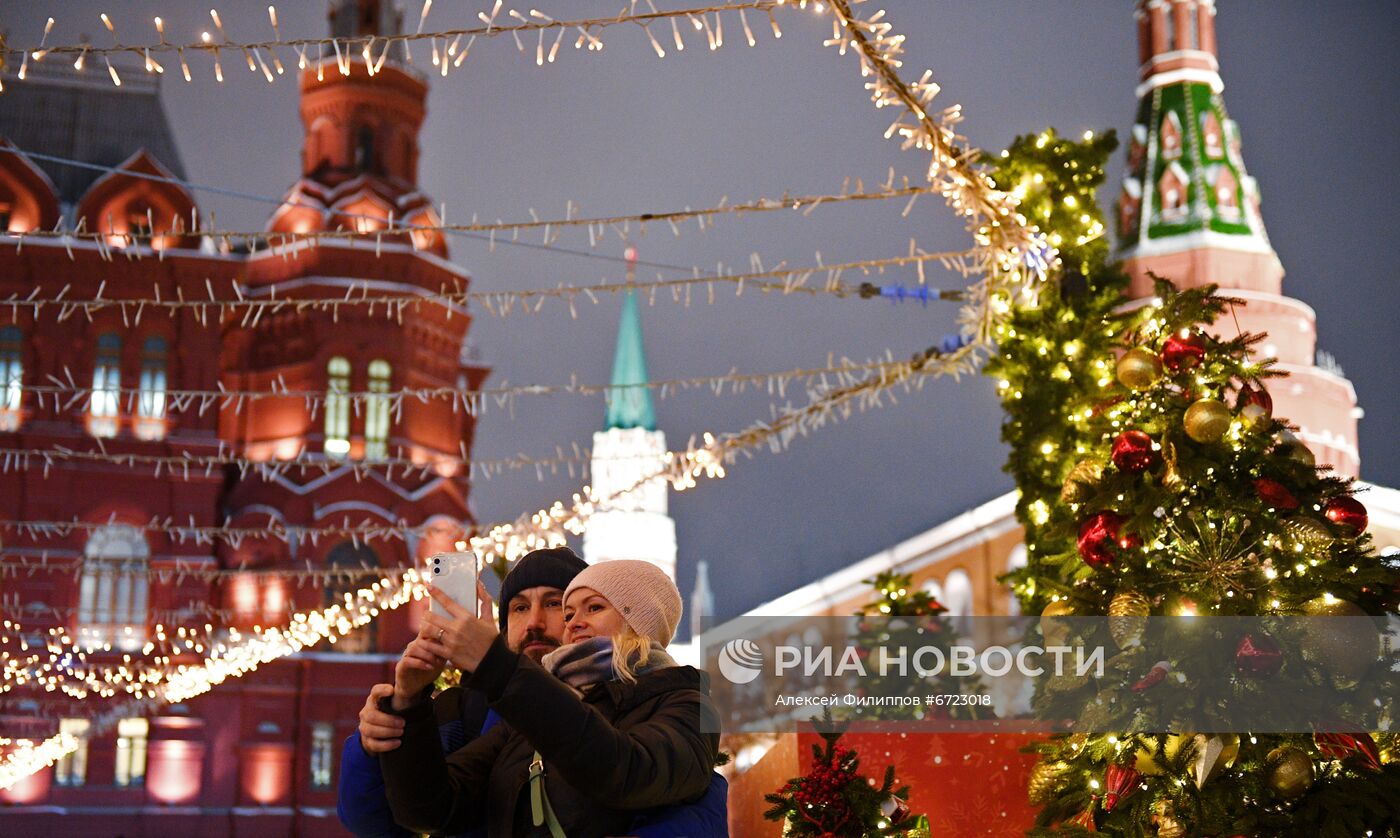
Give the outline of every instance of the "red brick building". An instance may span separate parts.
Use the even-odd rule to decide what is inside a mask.
[[[112,663],[184,625],[204,644],[235,628],[285,623],[294,611],[318,608],[359,584],[348,578],[320,584],[288,574],[290,570],[403,566],[451,545],[471,517],[463,458],[473,443],[474,419],[448,399],[393,399],[399,389],[479,387],[488,373],[464,352],[471,317],[439,297],[387,317],[385,306],[272,312],[255,319],[195,310],[64,312],[60,306],[6,310],[0,318],[0,454],[58,450],[160,458],[228,454],[254,461],[307,460],[316,465],[263,476],[231,466],[184,471],[72,457],[0,474],[0,561],[7,650],[58,625]],[[169,130],[156,84],[129,72],[122,86],[37,64],[24,82],[7,83],[0,136],[0,225],[12,232],[60,228],[101,232],[105,241],[0,240],[0,297],[194,299],[240,286],[244,297],[332,299],[352,288],[399,298],[467,287],[470,278],[451,263],[440,232],[362,241],[330,238],[244,252],[185,233],[200,213]],[[93,734],[77,752],[0,794],[5,835],[343,835],[333,813],[339,744],[351,732],[369,684],[387,679],[416,618],[404,608],[326,648],[283,659],[195,699]],[[426,81],[391,56],[373,75],[359,59],[301,74],[302,174],[267,222],[268,231],[302,233],[438,222],[429,197],[417,190],[418,132],[426,112]],[[73,698],[20,686],[0,695],[0,736],[41,740],[61,729],[81,734],[87,719],[121,699]],[[194,527],[313,529],[347,524],[411,528],[404,539],[366,541],[256,537],[200,543],[150,526],[164,520]],[[390,3],[333,3],[331,30],[341,37],[398,30]],[[313,393],[212,404],[180,394],[226,390]],[[365,460],[390,457],[433,467],[416,471],[356,468]],[[37,533],[14,522],[80,521],[72,531]],[[73,159],[118,171],[77,167],[38,156]],[[65,385],[90,390],[78,397],[44,390]]]

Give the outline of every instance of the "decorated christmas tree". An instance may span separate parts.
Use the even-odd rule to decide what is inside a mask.
[[[975,703],[963,704],[950,703],[946,708],[927,707],[922,699],[931,694],[950,696],[981,694],[982,687],[977,676],[955,677],[940,675],[921,678],[892,666],[883,666],[882,657],[886,649],[936,647],[946,654],[956,635],[953,625],[946,615],[947,609],[928,592],[915,587],[909,574],[885,571],[863,582],[872,586],[875,599],[858,610],[857,634],[854,641],[868,673],[861,681],[863,694],[882,697],[901,697],[911,700],[908,704],[875,704],[850,708],[846,713],[849,720],[873,720],[923,719],[929,713],[952,719],[974,719],[987,714],[989,708]]]
[[[895,788],[895,767],[887,765],[880,785],[860,773],[860,760],[855,750],[838,745],[847,725],[834,722],[829,711],[816,726],[824,742],[812,745],[813,763],[809,774],[789,780],[778,792],[764,796],[773,806],[765,812],[765,819],[785,822],[784,836],[813,836],[819,838],[870,838],[874,836],[906,836],[910,838],[926,838],[930,834],[925,816],[912,814],[908,805],[908,786]]]
[[[991,174],[998,187],[1018,195],[1021,213],[1045,231],[1060,252],[1061,270],[1034,300],[1004,300],[1012,309],[1010,319],[997,330],[998,355],[989,360],[985,372],[994,379],[1006,415],[1001,436],[1011,449],[1006,467],[1019,488],[1018,517],[1025,528],[1027,551],[1063,552],[1068,541],[1048,541],[1056,536],[1055,528],[1047,528],[1052,505],[1058,502],[1065,475],[1083,452],[1085,441],[1068,436],[1080,411],[1085,382],[1097,382],[1111,376],[1113,330],[1101,325],[1120,302],[1128,277],[1108,261],[1109,252],[1095,190],[1104,182],[1106,161],[1119,144],[1113,131],[1072,141],[1051,130],[1019,137],[995,160]],[[1033,576],[1021,580],[1034,588]]]
[[[999,338],[1000,356],[990,367],[1007,413],[1002,434],[1012,449],[1007,467],[1020,487],[1018,514],[1026,530],[1028,567],[1009,576],[1025,612],[1042,614],[1046,640],[1064,641],[1067,629],[1055,616],[1107,616],[1115,654],[1104,678],[1050,679],[1036,697],[1045,718],[1072,718],[1083,732],[1043,744],[1028,794],[1042,808],[1037,835],[1103,833],[1139,836],[1389,835],[1400,828],[1400,765],[1392,764],[1393,733],[1195,734],[1171,723],[1171,715],[1191,717],[1219,705],[1244,705],[1320,682],[1337,688],[1336,718],[1369,718],[1372,730],[1388,729],[1399,685],[1381,662],[1375,630],[1315,630],[1248,631],[1233,639],[1226,672],[1205,666],[1204,640],[1183,632],[1172,654],[1148,655],[1141,637],[1144,616],[1394,615],[1397,608],[1396,574],[1369,547],[1365,510],[1348,483],[1314,467],[1310,452],[1273,413],[1266,385],[1276,372],[1250,352],[1260,339],[1231,329],[1230,302],[1207,288],[1180,292],[1162,281],[1151,305],[1123,307],[1124,277],[1109,263],[1093,189],[1100,181],[1112,138],[1078,144],[1047,133],[1019,139],[998,162],[997,185],[1020,193],[1023,211],[1060,242],[1064,265],[1054,284],[1034,299],[1008,300],[1014,311]]]

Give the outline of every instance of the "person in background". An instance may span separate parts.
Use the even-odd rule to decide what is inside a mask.
[[[380,704],[406,720],[399,747],[381,755],[380,762],[393,815],[400,826],[440,835],[485,825],[490,837],[593,838],[639,833],[632,827],[638,814],[700,801],[710,789],[718,750],[717,716],[708,695],[708,676],[691,667],[677,665],[665,651],[682,614],[679,592],[666,574],[649,562],[618,560],[591,565],[572,580],[564,595],[565,644],[537,662],[512,650],[491,625],[435,589],[432,593],[452,617],[424,614],[424,626],[398,666],[392,698]],[[503,722],[446,758],[436,731],[428,685],[447,661],[464,671],[466,687],[482,692]],[[718,834],[690,831],[686,835]]]
[[[588,565],[568,548],[534,550],[517,561],[502,583],[499,625],[509,648],[537,661],[561,645],[564,629],[563,590]],[[393,684],[375,684],[359,715],[359,728],[344,744],[338,781],[337,812],[344,827],[359,838],[405,838],[414,834],[395,824],[385,792],[378,756],[399,746],[404,720],[378,708],[378,700],[392,696]],[[705,797],[694,805],[668,808],[636,819],[629,833],[640,838],[666,838],[727,836],[727,782],[715,772]],[[433,711],[444,753],[451,753],[490,730],[501,717],[488,707],[484,694],[478,691],[453,686],[433,697]],[[484,829],[462,834],[485,835]]]

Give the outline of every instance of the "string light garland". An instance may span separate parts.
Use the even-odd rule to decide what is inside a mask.
[[[842,280],[847,272],[880,273],[889,268],[938,262],[948,269],[961,272],[973,270],[966,251],[924,252],[911,243],[909,255],[791,268],[762,269],[756,253],[750,260],[760,268],[744,273],[731,273],[721,264],[713,274],[688,277],[639,282],[607,281],[589,285],[560,285],[550,288],[480,292],[455,287],[414,293],[387,294],[371,293],[368,280],[356,282],[339,297],[292,297],[276,285],[248,287],[232,282],[229,295],[220,296],[209,279],[205,283],[207,298],[186,298],[181,291],[173,298],[162,297],[157,285],[151,298],[105,298],[106,280],[102,281],[92,298],[68,299],[69,283],[52,296],[41,296],[38,286],[22,297],[17,291],[0,300],[0,312],[9,308],[11,320],[17,322],[21,310],[38,315],[46,308],[58,308],[59,321],[81,314],[90,319],[97,312],[114,309],[137,324],[145,312],[191,312],[202,326],[220,325],[226,317],[242,317],[241,325],[254,324],[259,317],[284,311],[339,313],[342,307],[367,306],[366,316],[382,316],[400,321],[405,311],[425,305],[460,305],[474,302],[496,317],[539,312],[546,300],[565,302],[575,318],[579,297],[596,304],[600,295],[635,291],[647,294],[652,305],[663,288],[669,290],[673,302],[689,307],[697,287],[705,293],[705,301],[713,305],[716,285],[731,285],[738,297],[750,286],[766,294],[860,298],[859,288]],[[815,277],[820,278],[820,285],[808,283]]]
[[[834,17],[832,38],[824,42],[844,54],[850,50],[858,57],[873,103],[878,108],[894,106],[900,111],[885,133],[901,140],[902,148],[928,151],[931,157],[927,172],[929,183],[940,191],[951,208],[966,219],[980,252],[976,266],[981,277],[968,291],[968,304],[961,313],[960,322],[974,337],[976,352],[989,352],[994,328],[1010,313],[1010,301],[1032,293],[1058,255],[1039,231],[1017,210],[1016,196],[998,189],[986,173],[974,165],[979,153],[961,145],[953,127],[963,118],[958,104],[935,116],[928,108],[941,89],[928,70],[915,83],[905,83],[898,74],[905,36],[894,34],[883,9],[863,20],[854,15],[849,0],[829,0]]]
[[[484,414],[490,404],[513,410],[517,396],[567,395],[602,396],[634,390],[654,391],[663,399],[695,389],[708,388],[716,395],[745,393],[750,387],[761,388],[781,397],[797,381],[810,381],[822,376],[869,372],[897,362],[887,358],[859,363],[846,359],[829,361],[827,366],[766,373],[728,373],[613,385],[580,383],[519,385],[484,388],[460,388],[453,386],[402,388],[392,391],[338,391],[334,396],[347,402],[357,412],[369,404],[384,405],[397,416],[405,401],[452,400],[455,408],[475,417]],[[279,379],[269,390],[227,390],[169,389],[160,391],[168,413],[196,412],[201,415],[212,409],[241,409],[244,403],[270,399],[301,399],[314,418],[324,406],[327,398],[325,390],[292,390]],[[145,391],[138,387],[96,388],[78,383],[71,369],[65,365],[58,374],[50,375],[50,380],[62,383],[25,385],[23,392],[34,397],[40,411],[47,405],[59,412],[85,405],[94,393],[111,394],[132,414]],[[374,465],[427,467],[421,461],[388,458]],[[42,451],[0,450],[0,471],[4,471],[6,454],[42,455]],[[189,462],[182,456],[161,460],[176,464]],[[221,459],[219,464],[240,464],[239,458]],[[257,465],[263,461],[247,460],[248,465]],[[341,461],[328,461],[332,467],[338,467]],[[470,461],[460,460],[455,463],[465,465]]]
[[[209,31],[202,32],[199,40],[181,44],[166,42],[163,17],[153,18],[159,39],[156,43],[129,45],[117,42],[114,24],[104,13],[103,21],[115,42],[106,48],[87,43],[46,45],[55,20],[50,17],[38,47],[0,51],[9,63],[19,58],[19,80],[26,80],[29,60],[38,63],[51,56],[64,59],[76,55],[73,66],[81,72],[90,57],[101,58],[116,88],[123,84],[112,57],[131,56],[142,60],[145,73],[158,76],[166,71],[157,57],[173,55],[186,82],[193,80],[186,54],[203,54],[212,59],[215,81],[224,82],[223,53],[241,54],[251,73],[261,73],[269,84],[286,74],[278,49],[295,51],[300,71],[314,66],[319,77],[325,77],[328,58],[342,75],[350,75],[352,62],[362,62],[371,76],[378,73],[392,52],[412,63],[411,43],[429,42],[432,65],[442,77],[462,65],[477,38],[512,37],[520,53],[530,54],[520,35],[536,34],[535,65],[554,64],[566,32],[577,31],[574,50],[602,51],[601,31],[623,24],[635,24],[643,30],[657,56],[664,59],[666,51],[649,26],[668,21],[676,51],[685,49],[678,20],[685,19],[698,31],[704,31],[711,52],[723,45],[723,13],[739,17],[749,47],[757,45],[746,15],[750,11],[768,14],[775,38],[782,36],[772,12],[785,4],[785,0],[756,0],[674,10],[627,11],[608,17],[559,20],[533,8],[528,16],[510,8],[505,14],[515,22],[499,22],[503,4],[497,1],[490,12],[477,14],[484,26],[358,37],[281,39],[274,5],[267,8],[275,38],[256,41],[234,41],[229,38],[217,9],[209,12],[220,38],[216,40]],[[420,16],[420,28],[430,5],[430,1]],[[552,31],[555,39],[547,46],[546,35]]]
[[[1,145],[0,153],[21,154],[34,160],[50,162],[123,177],[175,184],[187,189],[241,199],[276,207],[296,207],[325,211],[325,206],[304,204],[287,198],[280,198],[203,184],[180,178],[98,164]],[[486,233],[450,229],[449,225],[441,228],[445,235],[488,242],[491,252],[499,244],[528,249],[544,249],[553,253],[617,263],[629,263],[626,258],[588,250],[576,250],[554,244],[559,232],[547,230],[543,244],[519,240],[519,230],[512,226],[503,227],[512,233],[507,238],[497,237],[495,229]],[[368,222],[370,226],[363,238],[374,238],[376,258],[386,248],[395,249],[403,246],[396,242],[383,242],[384,232],[373,228],[391,219],[378,216],[337,211],[336,216],[347,220]],[[635,266],[687,272],[697,276],[704,274],[696,266],[683,266],[639,259]],[[810,214],[816,206],[833,196],[806,196],[795,200],[813,200],[802,209],[804,214]],[[147,256],[141,247],[120,248],[121,255],[128,259],[139,260]],[[589,227],[590,245],[594,246],[607,231],[607,227]],[[60,242],[67,248],[70,260],[77,258],[71,249],[75,241],[63,242],[63,229],[56,228]],[[113,249],[103,236],[97,245],[107,257],[114,257]],[[880,192],[894,190],[894,173],[892,167]],[[630,221],[623,220],[620,232],[626,241],[630,235]],[[848,194],[852,179],[848,176],[843,183],[841,195]],[[81,233],[86,227],[86,218],[80,219],[73,233]],[[865,192],[864,180],[855,178],[856,192]],[[917,196],[912,196],[901,215],[908,215]],[[566,214],[571,216],[575,206],[571,200],[566,206]],[[443,204],[439,206],[439,217],[446,217],[447,207]],[[198,227],[199,217],[196,213],[191,220],[191,227]],[[643,215],[634,216],[643,227],[646,222]],[[235,245],[231,240],[223,243],[231,249]],[[9,235],[9,231],[0,231],[0,236]],[[754,203],[777,199],[760,199]],[[672,227],[678,233],[679,229],[673,222]],[[473,224],[479,214],[473,213]],[[250,244],[250,250],[256,245],[255,241]],[[531,208],[532,217],[538,216]],[[727,199],[721,199],[722,207]],[[91,247],[89,243],[79,247]],[[707,219],[704,224],[713,223]]]
[[[142,689],[136,698],[95,717],[83,739],[102,733],[119,719],[142,714],[157,706],[191,700],[227,680],[251,673],[262,665],[293,654],[324,641],[334,644],[337,640],[385,613],[426,596],[426,587],[416,567],[346,595],[347,604],[337,602],[320,609],[295,614],[287,626],[256,630],[246,635],[230,628],[227,638],[214,645],[200,665],[180,665],[170,672],[150,673],[155,680]],[[36,745],[26,745],[19,739],[0,761],[0,789],[9,789],[17,781],[47,767],[78,748],[82,739],[62,732]]]
[[[699,444],[693,438],[687,450],[664,453],[660,470],[617,492],[617,497],[657,479],[668,479],[678,491],[694,486],[694,479],[702,472],[712,475],[717,465],[734,452],[767,443],[780,452],[795,434],[804,434],[841,414],[849,415],[854,402],[861,410],[883,406],[878,393],[897,385],[921,385],[924,379],[945,375],[959,376],[973,369],[972,344],[966,344],[948,353],[937,347],[926,349],[908,361],[888,363],[858,382],[849,376],[812,387],[808,406],[778,410],[771,422],[759,422],[742,431],[719,438],[707,433]],[[237,527],[178,522],[168,518],[152,520],[135,528],[163,534],[177,544],[211,545],[224,542],[236,548],[247,538],[275,538],[295,547],[324,537],[347,538],[354,541],[405,540],[409,534],[418,534],[428,525],[349,523],[299,527],[274,521],[263,527]],[[557,502],[550,508],[521,516],[512,524],[494,526],[485,531],[479,526],[467,528],[467,540],[484,560],[500,559],[506,562],[535,547],[519,545],[544,545],[550,538],[563,539],[565,531],[581,534],[584,521],[598,503],[606,503],[610,498],[595,498],[587,486],[582,495],[575,495],[572,509]],[[0,520],[0,532],[11,531],[31,539],[58,538],[95,531],[107,523],[75,520]],[[522,542],[515,541],[518,531],[527,533]],[[20,566],[33,565],[22,558]]]
[[[200,216],[194,216],[195,223],[187,226],[184,216],[172,215],[170,228],[158,231],[151,229],[114,233],[84,230],[85,218],[77,229],[0,230],[0,243],[8,239],[21,248],[30,241],[87,242],[99,248],[110,261],[114,248],[137,260],[163,254],[163,249],[151,249],[151,243],[175,237],[205,238],[221,243],[226,252],[242,247],[252,252],[262,249],[277,250],[305,242],[319,245],[323,241],[373,241],[381,244],[387,240],[406,239],[416,247],[425,236],[471,233],[488,234],[489,242],[496,244],[495,234],[509,234],[514,242],[523,231],[543,230],[543,245],[550,245],[568,228],[586,228],[592,247],[612,228],[625,238],[635,224],[644,235],[647,224],[667,224],[678,237],[681,223],[695,220],[703,233],[719,216],[791,211],[809,215],[821,206],[909,198],[902,215],[908,215],[919,196],[933,192],[929,187],[910,186],[894,187],[888,184],[874,191],[865,191],[860,183],[856,192],[794,196],[786,193],[777,199],[764,197],[731,205],[724,199],[714,207],[594,217],[574,217],[577,206],[569,200],[564,218],[542,219],[531,209],[532,221],[452,224],[395,224],[394,219],[358,214],[343,214],[347,218],[372,223],[326,230],[297,231],[233,231],[200,224]],[[288,207],[309,207],[293,201],[277,201]],[[0,147],[0,152],[25,154],[17,149]],[[109,169],[116,174],[130,174],[122,169]],[[162,178],[158,180],[180,182],[178,178]],[[338,211],[315,208],[342,216]],[[70,260],[77,257],[70,249]]]

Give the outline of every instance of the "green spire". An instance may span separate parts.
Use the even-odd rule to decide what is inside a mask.
[[[605,429],[632,428],[656,429],[656,418],[649,391],[645,386],[626,386],[645,384],[648,380],[641,323],[635,291],[629,291],[625,294],[619,327],[611,383],[615,389],[608,392],[608,403]]]
[[[1247,173],[1242,159],[1238,125],[1228,117],[1220,92],[1207,82],[1180,81],[1152,88],[1142,96],[1129,152],[1129,169],[1119,207],[1119,236],[1125,250],[1146,252],[1207,244],[1262,251],[1270,247],[1259,212],[1257,184]]]

